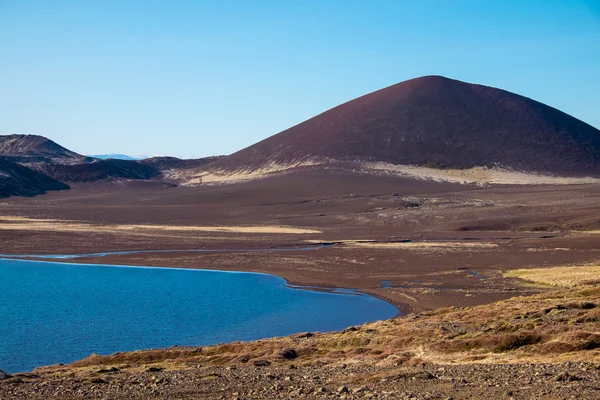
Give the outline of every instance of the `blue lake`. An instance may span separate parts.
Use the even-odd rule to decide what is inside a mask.
[[[204,345],[285,335],[306,331],[332,331],[359,324],[394,317],[398,311],[394,306],[371,296],[354,293],[337,293],[313,291],[288,287],[284,279],[264,274],[161,268],[127,267],[0,259],[0,369],[10,373],[30,370],[38,366],[59,363],[68,363],[95,353],[101,354],[178,345]]]

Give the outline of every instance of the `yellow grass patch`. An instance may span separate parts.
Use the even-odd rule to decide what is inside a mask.
[[[392,242],[388,243],[370,242],[350,242],[345,244],[352,247],[376,248],[387,249],[433,249],[437,248],[446,249],[477,248],[492,248],[497,247],[497,244],[480,242]]]
[[[44,219],[32,218],[20,216],[0,216],[0,223],[3,222],[60,222],[60,220],[54,219]]]
[[[220,169],[213,169],[192,173],[184,171],[174,170],[167,173],[167,177],[181,181],[183,185],[193,186],[203,184],[220,184],[235,183],[264,178],[275,173],[283,173],[299,167],[312,166],[320,164],[315,161],[305,160],[307,161],[286,164],[276,163],[272,163],[262,168],[251,170],[243,170],[231,171]]]
[[[340,243],[348,247],[345,248],[354,248],[358,247],[367,248],[394,249],[450,249],[473,248],[494,248],[499,246],[497,244],[488,242],[476,242],[454,241],[406,242],[380,242],[372,240],[349,239],[347,240],[333,240],[328,242]],[[321,240],[309,239],[304,242],[315,244],[322,243],[324,242]]]
[[[22,217],[0,216],[0,230],[18,230],[41,231],[72,232],[112,232],[119,231],[123,232],[150,231],[208,232],[241,233],[284,234],[319,234],[321,231],[310,229],[281,226],[197,226],[175,225],[119,224],[108,224],[100,225],[83,222],[65,220],[43,219],[33,219]]]
[[[554,248],[550,248],[543,247],[539,248],[530,248],[526,249],[526,251],[531,252],[537,252],[556,251],[569,251],[572,249],[568,248],[559,248],[561,247]]]
[[[589,177],[563,177],[537,174],[506,170],[498,168],[477,167],[466,169],[440,169],[406,165],[397,165],[385,163],[365,163],[362,168],[367,172],[377,172],[439,182],[451,182],[465,184],[476,184],[480,185],[489,184],[536,185],[561,185],[582,184],[599,183],[600,179]]]
[[[520,269],[508,271],[503,275],[506,277],[513,277],[522,279],[530,282],[554,286],[567,287],[572,287],[597,283],[600,281],[600,264],[588,264],[579,266],[565,266],[544,268],[526,269]]]

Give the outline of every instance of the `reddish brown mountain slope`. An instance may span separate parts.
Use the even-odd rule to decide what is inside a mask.
[[[584,175],[600,176],[600,131],[593,127],[558,110],[528,98],[499,89],[457,81],[438,76],[428,76],[400,83],[350,101],[212,164],[230,170],[259,168],[272,163],[288,164],[311,159],[330,159],[348,161],[376,161],[396,164],[435,165],[446,167],[467,168],[475,166],[497,166],[519,170],[579,176]]]

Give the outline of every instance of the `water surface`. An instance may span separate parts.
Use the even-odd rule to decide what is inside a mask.
[[[329,331],[342,329],[348,326],[393,317],[398,311],[392,305],[370,296],[346,291],[339,293],[304,290],[287,286],[285,280],[275,276],[263,274],[165,268],[125,267],[0,259],[0,369],[10,373],[29,370],[41,365],[72,362],[94,353],[104,354],[177,345],[206,345],[239,340],[251,340],[306,331]]]

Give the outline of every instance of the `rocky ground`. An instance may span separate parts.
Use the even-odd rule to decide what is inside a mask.
[[[365,398],[402,399],[592,399],[600,398],[600,372],[598,364],[567,362],[559,364],[520,364],[498,365],[493,364],[443,365],[424,363],[416,366],[390,367],[344,364],[303,367],[293,367],[294,364],[269,366],[250,365],[207,368],[201,365],[194,369],[182,371],[151,368],[138,372],[128,372],[126,367],[101,368],[87,376],[61,376],[50,378],[36,374],[20,374],[0,382],[0,396],[4,399],[238,399],[338,398],[353,399]]]

